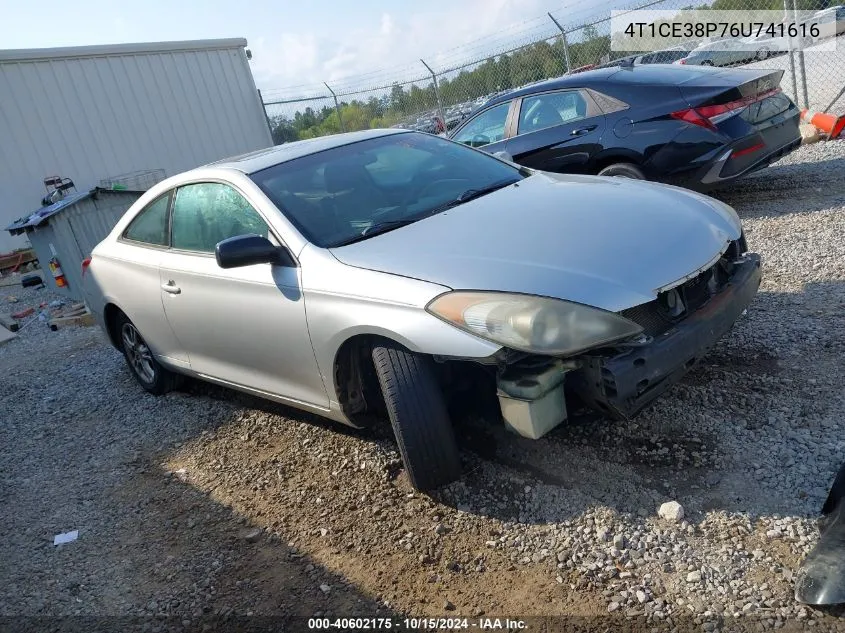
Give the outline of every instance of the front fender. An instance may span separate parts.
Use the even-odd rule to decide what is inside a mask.
[[[501,346],[463,331],[426,312],[425,307],[433,298],[452,289],[443,285],[343,264],[326,251],[309,245],[300,255],[302,270],[303,297],[305,301],[308,329],[318,366],[330,399],[337,391],[334,381],[334,364],[341,346],[352,337],[363,335],[381,336],[398,342],[412,351],[432,355],[455,356],[469,358],[485,358],[500,350]]]

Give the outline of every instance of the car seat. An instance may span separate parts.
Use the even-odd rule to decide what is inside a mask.
[[[336,216],[341,220],[350,222],[354,220],[368,220],[376,209],[391,206],[387,198],[375,184],[365,166],[361,163],[350,161],[339,161],[326,164],[324,173],[326,188],[330,194]]]
[[[536,109],[529,116],[527,123],[528,131],[534,131],[558,125],[563,122],[561,117],[557,110],[547,103],[541,101]]]

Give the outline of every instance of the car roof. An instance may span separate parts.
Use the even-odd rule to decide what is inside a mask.
[[[614,76],[621,72],[625,74],[624,83],[645,85],[683,82],[714,70],[706,67],[680,67],[670,64],[646,64],[642,65],[603,68],[535,83],[491,99],[476,111],[519,97],[568,87],[601,89],[609,84],[615,83]]]
[[[483,104],[486,107],[524,95],[571,87],[590,87],[589,84],[606,79],[613,74],[619,71],[619,67],[610,67],[581,72],[576,74],[537,82],[511,91],[505,94],[494,97]]]
[[[370,139],[396,134],[409,133],[409,131],[401,129],[373,129],[339,134],[291,142],[220,160],[203,166],[237,170],[247,174],[254,173],[266,168],[305,156],[342,146]]]

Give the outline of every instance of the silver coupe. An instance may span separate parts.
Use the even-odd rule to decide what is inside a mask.
[[[565,420],[574,407],[590,407],[610,418],[630,418],[684,375],[733,324],[755,297],[761,278],[760,256],[748,252],[739,217],[727,204],[687,190],[622,178],[541,173],[430,134],[398,130],[374,130],[290,143],[194,169],[157,184],[134,204],[87,261],[86,290],[90,307],[142,387],[154,394],[164,394],[183,374],[278,401],[357,427],[390,419],[410,482],[423,491],[444,485],[460,476],[460,460],[449,412],[451,394],[496,403],[509,430],[537,439]]]

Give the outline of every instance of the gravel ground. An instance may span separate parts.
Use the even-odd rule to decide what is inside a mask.
[[[0,427],[0,499],[5,529],[0,570],[0,616],[156,616],[145,624],[185,627],[230,617],[271,615],[284,630],[306,630],[302,616],[387,615],[492,617],[566,614],[595,631],[627,624],[638,630],[737,630],[790,629],[845,630],[841,611],[820,611],[798,605],[793,599],[793,571],[817,539],[816,517],[834,474],[845,457],[845,371],[843,365],[845,316],[845,141],[805,146],[779,164],[717,195],[735,207],[744,219],[749,245],[764,256],[764,281],[754,305],[695,371],[636,420],[623,424],[579,417],[536,443],[510,435],[484,415],[459,416],[466,478],[432,497],[413,492],[406,483],[394,443],[385,428],[361,434],[295,411],[196,382],[161,399],[144,394],[98,329],[70,327],[54,332],[36,321],[0,349],[4,419]],[[56,298],[46,290],[1,288],[0,311]],[[79,529],[78,541],[54,547],[53,535]]]

